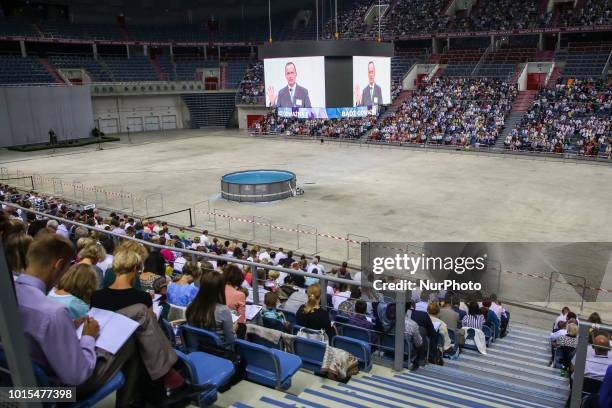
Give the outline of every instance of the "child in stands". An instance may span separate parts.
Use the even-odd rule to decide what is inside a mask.
[[[262,311],[262,317],[277,320],[282,323],[287,328],[287,321],[283,313],[277,310],[276,307],[279,301],[278,296],[272,292],[267,292],[264,298],[265,307]]]

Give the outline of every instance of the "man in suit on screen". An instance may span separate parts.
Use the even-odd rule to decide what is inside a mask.
[[[288,62],[285,66],[285,77],[287,81],[287,85],[278,92],[278,95],[276,95],[272,86],[268,87],[268,101],[270,106],[283,107],[312,108],[309,97],[308,90],[296,83],[297,75],[297,71],[294,62]]]
[[[379,105],[383,103],[381,87],[375,83],[375,66],[373,61],[368,62],[368,83],[361,94],[361,98],[357,101],[356,106],[362,106]],[[357,91],[357,95],[359,94]]]

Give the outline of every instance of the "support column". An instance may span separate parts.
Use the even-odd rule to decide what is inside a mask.
[[[556,51],[559,51],[561,48],[561,32],[559,32],[558,31],[557,36]]]
[[[126,44],[126,55],[129,60],[130,57],[130,49],[128,44]]]
[[[203,47],[204,55],[204,59],[206,60],[208,59],[207,54],[207,47],[205,46]]]
[[[544,49],[544,35],[543,33],[539,33],[538,42],[538,51],[543,51]]]
[[[148,47],[147,45],[143,45],[143,54],[144,56],[148,56]]]
[[[98,58],[97,44],[93,43],[95,44],[92,44],[92,50],[94,59],[97,60]]]
[[[222,60],[221,59],[221,47],[220,45],[217,47],[218,51],[218,61]]]
[[[433,54],[437,54],[439,52],[438,48],[437,39],[434,37],[432,37],[432,52]]]
[[[21,53],[22,58],[26,58],[27,56],[26,50],[25,41],[21,40],[19,42]]]
[[[490,46],[492,51],[495,51],[495,37],[496,36],[492,35],[490,37]]]
[[[447,37],[447,46],[446,44],[447,51],[450,50],[451,46],[451,41],[450,37]]]
[[[174,58],[173,48],[171,44],[169,47],[169,54],[172,59]]]

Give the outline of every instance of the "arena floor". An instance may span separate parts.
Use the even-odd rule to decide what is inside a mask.
[[[183,209],[206,200],[217,212],[248,220],[255,216],[260,225],[234,220],[228,225],[227,218],[217,217],[216,230],[220,233],[268,242],[271,237],[267,219],[284,229],[273,229],[271,235],[273,244],[297,249],[297,223],[312,226],[320,233],[344,237],[350,232],[355,240],[388,241],[610,241],[612,236],[612,167],[571,162],[534,160],[502,156],[475,156],[458,153],[427,152],[410,149],[384,149],[354,145],[253,138],[238,130],[181,130],[131,135],[131,141],[123,134],[121,142],[105,143],[101,152],[96,145],[80,148],[28,153],[0,151],[0,163],[13,177],[18,170],[24,174],[39,173],[46,178],[59,177],[64,181],[63,190],[66,196],[101,202],[113,207],[131,208],[131,198],[120,199],[112,192],[129,191],[134,193],[134,206],[137,213],[151,215]],[[285,169],[295,172],[306,194],[273,203],[255,204],[228,202],[220,198],[220,177],[233,170],[260,169]],[[338,260],[347,259],[346,240],[318,237],[317,249],[322,256]],[[214,221],[207,215],[208,203],[197,204],[197,225],[214,230]],[[314,235],[300,234],[300,250],[315,253]],[[612,267],[595,284],[612,287]],[[348,257],[353,262],[358,262],[360,248],[350,243]],[[167,218],[184,225],[189,221],[185,212]],[[97,186],[110,193],[94,193],[91,186]],[[54,191],[48,178],[42,189]],[[149,195],[155,192],[163,192],[163,212],[159,195]],[[315,229],[301,225],[300,230],[310,231]]]

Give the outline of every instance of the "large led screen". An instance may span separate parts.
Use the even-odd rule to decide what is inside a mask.
[[[391,103],[391,59],[387,57],[353,56],[353,106],[385,105]]]
[[[325,78],[324,57],[292,57],[290,58],[269,58],[264,60],[265,99],[267,107],[294,108],[325,108]]]

